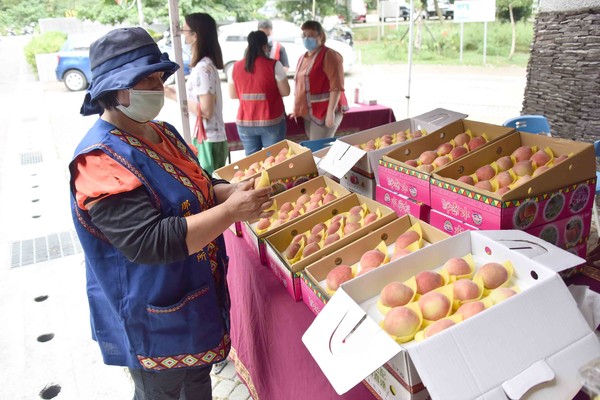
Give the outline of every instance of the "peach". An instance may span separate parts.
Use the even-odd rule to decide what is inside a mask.
[[[269,166],[275,163],[275,157],[271,156],[269,156],[264,160],[263,165],[268,166]]]
[[[501,188],[500,188],[495,192],[501,195],[509,191],[511,189],[508,187],[503,187]]]
[[[537,166],[541,166],[545,165],[550,161],[551,157],[543,150],[539,150],[531,156],[530,161],[535,162]]]
[[[248,169],[251,170],[259,171],[261,169],[260,166],[259,162],[255,162],[251,164]]]
[[[373,249],[375,250],[370,250],[364,253],[361,257],[360,262],[361,268],[372,268],[380,266],[383,262],[385,258],[385,254],[377,249]]]
[[[286,221],[282,221],[278,219],[274,221],[273,221],[270,226],[271,230],[272,229],[279,226]]]
[[[493,191],[493,187],[489,180],[483,180],[474,184],[475,187],[481,189],[489,191]]]
[[[468,146],[470,151],[472,151],[486,143],[486,139],[484,137],[480,136],[476,137],[475,137],[468,142]]]
[[[459,176],[458,181],[471,185],[474,185],[474,180],[471,176],[467,175],[464,175],[460,177]]]
[[[455,145],[457,146],[461,146],[467,143],[471,140],[471,137],[466,133],[461,133],[454,138]]]
[[[303,194],[297,199],[296,204],[304,204],[309,202],[310,200],[310,196],[307,194]]]
[[[319,203],[315,203],[317,202],[313,203],[308,203],[308,204],[305,211],[308,212],[318,209],[320,207]]]
[[[266,229],[270,226],[271,222],[269,218],[261,218],[257,224],[257,229],[262,230]]]
[[[404,249],[413,243],[420,239],[420,235],[415,231],[409,231],[400,235],[395,241],[394,249],[396,253],[399,249]]]
[[[550,167],[543,165],[545,166],[537,167],[533,173],[532,177],[535,177],[544,172],[551,168]]]
[[[513,178],[511,174],[507,171],[501,171],[496,177],[499,188],[507,187],[509,185],[513,182]]]
[[[445,262],[443,268],[451,275],[455,275],[460,276],[470,274],[471,270],[470,266],[467,261],[462,258],[457,257],[451,258]]]
[[[345,235],[348,235],[360,229],[361,227],[360,223],[348,222],[345,226],[343,231]]]
[[[327,234],[332,234],[338,231],[341,227],[341,223],[338,221],[339,222],[335,222],[330,225],[327,230]]]
[[[340,235],[336,233],[327,236],[324,242],[324,246],[330,245],[331,244],[340,239]]]
[[[494,289],[498,287],[507,281],[508,277],[508,272],[504,266],[498,263],[494,262],[489,262],[481,267],[478,272],[482,279],[485,287],[489,289]]]
[[[417,167],[417,170],[427,173],[429,173],[433,172],[435,168],[433,165],[427,164],[422,164]]]
[[[326,194],[327,191],[325,187],[318,187],[313,194],[319,194],[323,195]]]
[[[307,244],[312,243],[319,243],[322,239],[322,235],[320,234],[312,234],[308,237],[307,242]]]
[[[408,303],[413,297],[414,293],[412,289],[408,286],[401,282],[391,282],[384,287],[381,292],[380,297],[381,302],[384,306],[391,307],[395,307],[402,306]]]
[[[246,170],[244,174],[244,177],[249,177],[257,173],[258,172],[254,169],[250,168],[251,169]]]
[[[353,278],[352,268],[347,265],[339,265],[331,270],[327,275],[326,280],[326,284],[328,289],[334,291],[338,289],[341,284]]]
[[[278,215],[279,219],[285,221],[289,219],[289,214],[286,212],[280,211]]]
[[[346,219],[346,223],[360,223],[361,219],[361,215],[359,214],[349,214],[347,218]]]
[[[452,151],[453,147],[453,146],[451,143],[447,142],[445,143],[443,143],[438,146],[437,151],[438,155],[443,156],[448,154]]]
[[[451,304],[449,300],[446,296],[441,293],[432,291],[425,294],[419,298],[418,303],[424,318],[431,321],[436,321],[447,316],[451,308]]]
[[[495,289],[490,293],[490,296],[494,302],[494,303],[498,303],[507,299],[517,294],[518,293],[514,290],[509,288],[500,287]]]
[[[526,175],[519,178],[514,182],[514,186],[518,186],[524,184],[529,181],[530,181],[532,177],[530,175]]]
[[[310,203],[313,203],[321,201],[323,199],[323,195],[320,193],[315,193],[310,196]]]
[[[357,277],[367,273],[371,271],[372,270],[376,269],[378,267],[373,267],[369,268],[362,268],[358,271],[356,275]]]
[[[440,156],[436,158],[433,162],[433,166],[437,168],[441,167],[447,164],[451,161],[450,157],[443,155],[445,156]]]
[[[275,160],[275,163],[280,163],[286,160],[286,155],[278,155]]]
[[[453,283],[453,289],[454,297],[459,300],[463,301],[468,300],[472,300],[478,298],[480,293],[479,288],[476,283],[471,280],[467,279],[460,279]]]
[[[338,222],[343,223],[345,221],[345,217],[346,216],[339,214],[335,216],[331,219],[331,222],[332,224]]]
[[[396,252],[395,250],[391,258],[391,261],[393,261],[407,255],[411,253],[411,251],[407,249],[398,249]]]
[[[433,323],[426,328],[423,332],[424,338],[428,338],[450,327],[455,325],[455,322],[450,319],[442,319]]]
[[[383,327],[384,331],[391,335],[398,337],[403,337],[408,336],[416,332],[420,324],[420,319],[416,312],[404,306],[392,308],[385,317],[383,323]]]
[[[391,145],[392,144],[390,140],[390,142],[386,141],[381,141],[379,147],[380,148],[385,148]]]
[[[282,155],[287,156],[288,150],[288,148],[283,148],[279,151],[278,155],[280,156]]]
[[[354,206],[349,210],[349,214],[360,214],[363,210],[361,206]]]
[[[484,305],[481,301],[476,301],[474,302],[470,302],[462,304],[457,310],[455,314],[461,315],[463,318],[463,320],[467,319],[480,312],[486,309]]]
[[[416,280],[417,288],[417,293],[422,295],[427,293],[439,287],[443,286],[444,282],[443,277],[439,274],[435,272],[431,271],[421,271],[415,276]]]
[[[302,239],[306,240],[306,235],[304,234],[298,234],[293,238],[292,243],[299,243]]]
[[[334,194],[330,193],[327,193],[323,198],[323,204],[326,204],[333,201],[337,199],[337,198]]]
[[[520,161],[516,163],[513,167],[513,170],[516,175],[519,176],[531,175],[534,171],[534,169],[531,161],[529,160],[523,160],[525,161]]]
[[[234,177],[235,178],[239,178],[237,179],[244,177],[245,174],[244,171],[239,170],[235,172]]]
[[[387,135],[383,135],[381,138],[382,141],[390,142],[390,144],[393,140],[393,137],[391,135],[385,134]]]
[[[420,164],[431,164],[438,156],[438,154],[434,151],[425,151],[419,156],[418,160],[422,163]]]
[[[462,146],[458,146],[454,148],[450,153],[451,158],[454,160],[468,153],[468,149],[466,147]]]
[[[282,212],[288,212],[292,210],[294,208],[291,202],[284,202],[280,207],[279,211]]]
[[[555,165],[565,160],[570,156],[567,155],[560,155],[554,159],[553,164]]]
[[[311,243],[304,247],[302,254],[303,257],[307,257],[313,254],[319,250],[320,250],[320,247],[318,243]]]
[[[311,229],[311,234],[317,234],[322,232],[327,229],[326,225],[322,222],[317,224]]]
[[[378,218],[377,214],[373,213],[368,213],[364,218],[364,222],[363,220],[364,225],[367,225],[377,220]]]
[[[292,242],[286,249],[284,253],[285,257],[291,260],[291,259],[295,258],[294,257],[298,252],[300,248],[300,243],[296,242]]]
[[[499,171],[505,171],[509,169],[513,166],[513,162],[511,158],[508,156],[505,156],[501,157],[496,161]]]
[[[478,168],[475,173],[476,176],[479,181],[488,180],[492,179],[495,175],[496,173],[494,169],[491,165],[488,164]]]
[[[533,154],[532,149],[531,147],[527,146],[520,146],[511,154],[515,159],[518,162],[526,160],[529,160]]]
[[[289,219],[293,219],[299,217],[301,215],[299,211],[293,210],[289,213]]]
[[[418,166],[418,162],[416,160],[412,160],[412,159],[410,160],[406,160],[404,163],[412,167],[416,167]]]
[[[416,131],[411,134],[412,136],[412,138],[418,138],[422,136],[422,132],[420,131]]]

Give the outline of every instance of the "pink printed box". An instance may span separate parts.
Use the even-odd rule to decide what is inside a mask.
[[[369,198],[356,194],[350,194],[334,203],[324,206],[302,219],[284,228],[265,238],[267,267],[272,270],[277,277],[281,279],[289,294],[298,302],[302,299],[300,280],[301,273],[304,268],[333,252],[349,244],[396,219],[397,217],[391,209]],[[360,206],[364,204],[372,212],[379,212],[381,217],[355,231],[347,234],[332,243],[327,245],[291,264],[284,254],[285,251],[295,236],[311,230],[316,224],[328,221],[336,215],[347,212],[354,206]]]
[[[453,236],[461,233],[465,231],[474,230],[479,230],[479,229],[450,216],[434,209],[431,209],[429,223],[434,227]]]
[[[525,230],[527,233],[540,238],[558,247],[565,249],[576,247],[581,244],[586,242],[591,230],[591,210],[583,213],[578,214],[552,222],[529,229]]]
[[[515,132],[471,154],[465,156],[434,173],[431,180],[431,204],[432,208],[479,229],[528,229],[590,210],[593,204],[595,191],[595,156],[592,144],[519,132]],[[523,184],[517,186],[503,194],[492,192],[458,181],[459,177],[472,174],[480,167],[491,163],[504,156],[509,156],[520,146],[535,146],[539,149],[550,148],[555,156],[570,155],[567,159],[557,164]]]
[[[394,210],[399,217],[409,214],[425,222],[429,222],[431,207],[419,202],[417,202],[407,197],[377,185],[376,190],[376,201],[384,204]]]
[[[473,138],[480,137],[487,137],[487,142],[477,150],[514,131],[514,129],[506,127],[462,119],[454,122],[425,136],[407,143],[385,154],[379,162],[378,172],[379,176],[379,185],[383,187],[427,205],[431,205],[430,188],[431,173],[420,169],[420,167],[412,166],[407,163],[411,160],[418,159],[424,151],[437,151],[439,146],[452,140],[457,136],[469,130]],[[449,165],[465,157],[464,156],[453,161]]]

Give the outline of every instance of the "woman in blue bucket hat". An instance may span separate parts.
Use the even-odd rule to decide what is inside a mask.
[[[81,109],[83,115],[100,114],[99,118],[79,144],[70,165],[71,209],[77,232],[85,253],[88,298],[90,307],[92,334],[99,346],[106,364],[128,367],[135,384],[134,399],[211,399],[210,369],[212,364],[224,360],[230,349],[229,324],[229,298],[226,279],[227,263],[223,233],[233,222],[267,216],[270,188],[254,190],[252,181],[233,185],[225,181],[212,179],[200,166],[190,147],[169,123],[154,120],[161,110],[164,99],[163,83],[179,66],[162,53],[145,29],[134,27],[113,30],[93,43],[89,49],[93,78]]]

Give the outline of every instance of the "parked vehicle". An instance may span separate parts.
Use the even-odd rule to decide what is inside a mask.
[[[94,34],[70,34],[58,53],[58,61],[56,71],[57,80],[63,81],[68,90],[73,91],[78,91],[87,89],[92,79],[89,57],[89,48],[92,42],[101,36],[102,33]],[[159,44],[160,51],[168,53],[171,60],[175,60],[172,46]],[[184,75],[188,75],[190,71],[189,65],[190,55],[184,52],[183,56],[184,68]]]
[[[224,69],[223,77],[226,79],[229,70],[235,62],[243,58],[245,50],[247,46],[247,35],[251,32],[256,30],[258,21],[250,21],[246,22],[236,23],[219,27],[219,42],[223,53]],[[306,51],[302,43],[302,32],[300,27],[290,22],[279,20],[273,20],[273,40],[278,41],[285,47],[288,56],[290,67],[287,74],[291,76],[295,74],[298,61]],[[347,73],[351,71],[355,61],[355,54],[353,48],[343,40],[336,40],[328,36],[326,43],[327,46],[337,51],[343,56],[344,62],[344,71]]]
[[[388,18],[392,18],[396,19],[401,18],[405,21],[409,19],[410,15],[410,8],[408,4],[404,1],[392,0],[381,0],[379,3],[379,20],[385,22]]]
[[[448,0],[438,0],[438,6],[440,10],[441,14],[444,19],[454,19],[454,5]],[[429,18],[433,17],[437,17],[435,6],[435,2],[432,0],[428,0],[427,5],[427,17]]]
[[[352,22],[366,23],[367,6],[364,0],[351,0],[351,14]]]

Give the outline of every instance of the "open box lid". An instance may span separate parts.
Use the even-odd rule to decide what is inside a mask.
[[[304,334],[303,341],[337,392],[343,394],[398,353],[406,349],[432,399],[518,399],[525,394],[532,399],[565,399],[577,392],[581,386],[576,379],[577,368],[600,355],[600,345],[579,311],[574,300],[558,275],[548,271],[544,267],[560,264],[564,269],[581,264],[583,260],[521,231],[469,231],[428,247],[430,254],[436,246],[440,252],[455,246],[469,249],[470,242],[489,243],[494,240],[496,247],[503,246],[509,251],[526,252],[522,255],[531,259],[532,271],[538,270],[544,277],[539,283],[483,313],[429,339],[400,346],[363,310],[355,298],[362,289],[372,293],[372,280],[386,271],[376,271],[342,285]],[[419,260],[418,252],[404,257]]]
[[[353,144],[360,144],[351,138],[355,136],[362,136],[370,132],[374,132],[381,128],[381,126],[347,136],[343,137],[333,143],[330,150],[321,160],[318,164],[318,167],[335,176],[339,179],[342,179],[358,161],[366,155],[373,171],[377,171],[377,164],[379,159],[387,152],[396,146],[370,151],[366,151],[353,146]],[[402,128],[398,130],[409,129],[413,131],[421,129],[431,132],[458,120],[465,119],[468,115],[461,113],[448,110],[441,108],[437,108],[421,115],[392,123],[395,125],[401,124]]]

